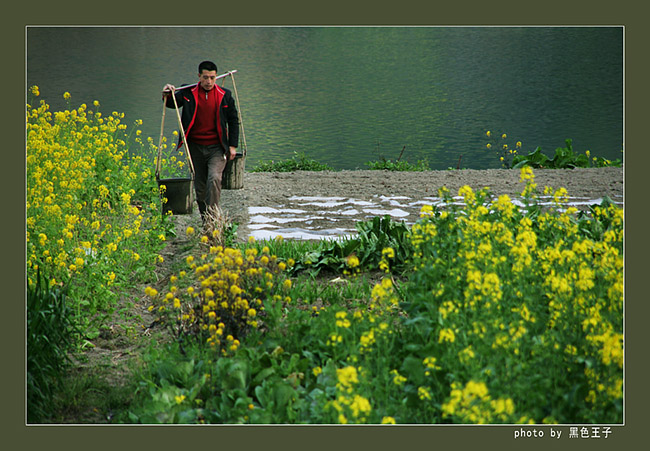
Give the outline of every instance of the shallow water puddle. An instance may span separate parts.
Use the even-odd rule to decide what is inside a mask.
[[[384,209],[374,208],[366,208],[362,211],[372,216],[381,216],[388,215],[394,218],[403,218],[408,217],[410,213],[405,211],[401,209],[396,209],[398,208],[388,210]]]
[[[250,218],[250,223],[266,224],[274,222],[280,223],[303,222],[316,219],[326,219],[323,217],[314,216],[312,217],[299,217],[293,216],[271,217],[263,215],[257,215]]]
[[[344,229],[328,229],[312,230],[300,228],[278,228],[273,230],[265,229],[253,230],[250,235],[257,240],[273,239],[279,236],[285,239],[311,240],[332,239],[344,239],[356,235]]]
[[[361,200],[343,197],[295,196],[289,197],[286,204],[273,206],[252,206],[248,208],[250,217],[248,227],[251,231],[250,235],[257,239],[270,239],[280,236],[289,239],[307,240],[340,239],[356,236],[355,223],[375,217],[388,215],[397,221],[403,221],[411,226],[418,219],[422,206],[430,205],[442,208],[452,205],[463,207],[465,204],[462,196],[454,196],[449,204],[439,197],[427,197],[415,200],[405,196],[394,196],[376,195],[370,200]],[[602,204],[603,198],[592,199],[588,198],[568,197],[564,206],[585,209],[592,205]],[[554,206],[553,196],[538,196],[540,206]],[[525,210],[526,206],[520,198],[511,198],[511,202],[518,208]],[[622,195],[612,201],[617,205],[623,206]],[[497,201],[496,195],[491,201]]]

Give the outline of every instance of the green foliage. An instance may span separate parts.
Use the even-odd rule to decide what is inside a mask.
[[[334,289],[324,296],[332,303],[331,308],[308,308],[309,304],[316,301],[323,295],[322,291],[308,295],[304,286],[294,287],[291,297],[304,303],[265,318],[265,329],[252,331],[245,341],[256,345],[240,347],[237,351],[218,358],[199,342],[186,342],[182,348],[177,342],[162,350],[152,347],[146,357],[146,364],[137,375],[140,382],[135,401],[119,420],[123,422],[148,423],[247,423],[256,424],[323,423],[336,422],[336,417],[325,406],[337,396],[337,354],[344,357],[347,347],[354,344],[364,332],[370,331],[371,323],[364,323],[358,320],[347,329],[337,349],[328,343],[332,325],[341,319],[343,308],[353,292],[361,299],[370,295],[370,289],[367,283],[355,280],[348,289]],[[377,358],[376,354],[368,355],[368,359]],[[359,302],[353,308],[363,308]]]
[[[229,247],[233,246],[237,239],[237,231],[240,224],[230,222],[225,225],[223,232],[223,240],[224,246]]]
[[[383,260],[388,264],[387,257],[383,253],[384,249],[393,249],[390,265],[396,270],[404,267],[410,254],[409,230],[405,223],[393,221],[389,215],[381,217],[375,217],[371,220],[356,222],[356,228],[358,233],[356,237],[338,241],[322,241],[318,249],[305,254],[294,266],[294,273],[303,270],[309,270],[316,273],[324,269],[336,272],[341,272],[359,267],[359,269],[366,269],[377,268]]]
[[[542,152],[541,147],[537,147],[534,151],[526,155],[519,153],[522,147],[521,141],[517,141],[514,146],[507,143],[507,136],[505,133],[500,136],[488,130],[486,135],[489,140],[487,144],[487,149],[496,152],[503,168],[514,168],[518,169],[525,166],[529,166],[533,168],[560,169],[600,167],[614,166],[619,167],[623,164],[620,159],[612,161],[599,157],[592,157],[588,150],[583,154],[576,153],[573,149],[571,139],[565,139],[565,147],[560,147],[556,148],[554,156],[550,158]]]
[[[427,159],[418,160],[415,165],[404,160],[397,160],[395,161],[381,157],[380,160],[367,162],[365,164],[372,170],[404,171],[427,171],[430,169]]]
[[[143,401],[141,405],[124,415],[123,421],[148,424],[173,423],[290,423],[307,420],[310,404],[304,399],[308,394],[300,384],[309,368],[308,360],[295,354],[287,354],[280,348],[268,351],[263,347],[243,350],[233,357],[213,360],[202,349],[191,347],[191,357],[182,356],[177,347],[170,349],[172,360],[159,354],[152,354],[148,368],[141,376],[140,388],[135,398]]]
[[[553,158],[549,158],[541,152],[540,146],[533,152],[528,155],[518,155],[513,160],[513,168],[519,168],[525,166],[530,166],[534,168],[547,168],[556,169],[565,168],[586,167],[589,162],[587,156],[583,154],[574,154],[570,139],[566,139],[566,147],[562,148],[557,148]]]
[[[577,153],[573,150],[571,139],[565,140],[565,147],[560,147],[556,148],[554,156],[550,158],[543,154],[541,148],[537,146],[536,150],[527,155],[515,155],[512,161],[512,168],[520,168],[524,166],[529,166],[535,168],[557,169],[578,168],[598,167],[615,166],[620,167],[622,163],[618,159],[614,161],[607,160],[601,157],[595,157],[590,160],[588,152],[581,154]]]
[[[265,308],[261,326],[250,331],[237,349],[218,357],[201,342],[174,344],[168,349],[153,351],[141,378],[141,389],[123,422],[253,423],[527,423],[618,423],[622,418],[622,214],[619,208],[607,201],[580,215],[562,203],[567,191],[557,190],[553,207],[539,208],[531,168],[524,168],[524,210],[518,210],[506,195],[495,200],[486,189],[475,193],[467,186],[460,190],[465,205],[461,207],[446,190],[441,191],[446,207],[423,206],[420,220],[407,231],[384,218],[362,224],[359,239],[326,245],[312,252],[316,266],[342,272],[344,277],[318,281],[314,272],[298,271],[282,303],[274,294],[260,295]],[[375,283],[365,276],[378,276],[372,266],[383,262],[394,247],[394,261],[403,259],[405,281],[399,283],[388,273]],[[275,239],[261,248],[264,255],[272,244],[279,255],[287,243]],[[357,265],[350,265],[350,255],[357,257]]]
[[[48,419],[52,412],[51,400],[61,388],[63,375],[69,361],[68,353],[74,346],[73,336],[76,332],[71,319],[73,314],[68,304],[65,289],[59,286],[50,287],[48,278],[42,276],[39,271],[35,285],[27,287],[27,417],[28,423],[38,423]]]
[[[281,172],[304,171],[332,171],[333,169],[328,165],[309,158],[308,159],[304,152],[294,152],[294,156],[288,160],[276,162],[272,161],[259,163],[251,172]]]
[[[271,255],[275,255],[281,261],[299,261],[308,253],[313,252],[322,246],[322,242],[306,240],[285,240],[282,236],[278,236],[272,239],[257,240],[251,239],[246,243],[241,245],[241,250],[254,249],[261,254],[265,247]]]
[[[371,170],[405,171],[426,171],[430,170],[427,159],[419,160],[414,164],[413,164],[401,159],[406,149],[406,146],[404,146],[396,160],[384,157],[380,151],[380,143],[377,143],[377,151],[379,155],[379,159],[374,161],[366,162],[365,165]]]

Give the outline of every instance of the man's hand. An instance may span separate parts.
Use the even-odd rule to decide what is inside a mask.
[[[236,157],[236,147],[230,146],[229,149],[229,160],[234,160]]]
[[[162,94],[164,99],[166,97],[175,89],[175,86],[171,84],[166,84],[163,88]]]

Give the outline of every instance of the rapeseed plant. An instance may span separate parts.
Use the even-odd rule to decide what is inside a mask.
[[[410,348],[429,353],[443,372],[457,382],[445,396],[442,419],[467,422],[503,422],[524,418],[528,421],[621,421],[623,349],[622,318],[623,295],[622,290],[622,210],[613,205],[594,207],[592,218],[579,220],[575,209],[566,208],[567,192],[561,188],[552,192],[555,206],[543,211],[536,207],[536,186],[532,169],[525,167],[521,171],[525,211],[515,209],[505,195],[490,204],[486,191],[473,192],[468,186],[458,190],[466,201],[461,214],[449,208],[445,211],[457,218],[451,222],[435,208],[424,208],[420,220],[412,229],[411,241],[414,246],[414,273],[403,289],[404,306],[414,328],[408,330]],[[531,395],[522,380],[532,380],[548,390]],[[601,236],[584,234],[580,231],[594,223],[600,224]],[[488,389],[498,394],[495,399],[488,396]],[[485,364],[477,365],[479,355]],[[420,390],[420,398],[426,398],[425,392]]]
[[[169,291],[162,297],[152,288],[148,287],[145,292],[151,299],[150,311],[156,310],[179,340],[196,338],[201,342],[224,355],[235,352],[249,332],[262,326],[266,316],[278,313],[283,306],[291,303],[291,297],[285,294],[291,289],[291,280],[286,277],[287,263],[278,261],[276,255],[269,255],[269,249],[265,247],[260,256],[255,248],[244,250],[212,245],[207,252],[197,258],[192,255],[185,258],[188,270],[170,279]],[[188,227],[187,234],[194,234],[194,230]],[[181,289],[180,283],[186,285]]]
[[[502,167],[507,168],[511,168],[513,159],[522,148],[522,141],[517,141],[514,146],[512,146],[506,142],[507,134],[503,133],[500,135],[489,130],[487,130],[485,136],[491,141],[486,144],[486,148],[491,151],[494,151],[499,158]]]
[[[216,350],[223,369],[243,365],[251,372],[233,389],[209,395],[223,400],[212,404],[213,416],[201,409],[201,420],[248,422],[401,423],[613,423],[622,421],[623,365],[623,211],[615,206],[603,204],[585,215],[566,207],[567,190],[545,188],[554,203],[550,208],[540,209],[533,170],[521,171],[525,209],[516,208],[508,196],[492,197],[487,188],[476,191],[463,186],[458,194],[466,201],[460,206],[446,189],[441,189],[442,207],[424,206],[420,218],[406,237],[412,250],[403,282],[384,270],[402,250],[385,246],[375,249],[381,280],[362,291],[344,293],[338,286],[315,287],[313,278],[288,280],[286,273],[292,265],[273,256],[268,246],[256,242],[240,250],[213,246],[189,260],[186,275],[170,280],[169,296],[149,290],[172,323],[188,337],[198,336],[203,347]],[[341,271],[353,272],[345,286],[360,284],[365,274],[354,271],[362,248],[347,256]],[[268,399],[283,400],[281,410]]]
[[[156,184],[146,156],[131,139],[133,132],[127,133],[127,126],[121,122],[124,114],[115,112],[106,116],[84,104],[75,109],[52,112],[43,100],[37,106],[26,105],[26,217],[27,283],[33,285],[35,272],[40,269],[47,274],[51,285],[67,286],[79,320],[111,307],[118,297],[120,288],[128,281],[145,274],[154,266],[159,257],[158,252],[163,244],[165,226],[161,217]],[[41,95],[37,86],[30,88],[31,97]],[[69,102],[70,94],[66,92],[63,97]],[[91,105],[99,109],[99,101]]]

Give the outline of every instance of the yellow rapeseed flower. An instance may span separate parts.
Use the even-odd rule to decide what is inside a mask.
[[[400,386],[404,384],[407,380],[407,378],[399,374],[398,370],[393,369],[390,373],[393,377],[393,383],[396,385]]]
[[[353,255],[348,256],[346,260],[347,267],[354,268],[358,267],[360,262],[359,261],[358,257],[356,255],[352,254]]]
[[[388,258],[392,259],[395,258],[395,252],[393,248],[391,247],[387,247],[382,250],[382,255],[387,257]]]
[[[453,343],[455,340],[455,336],[454,331],[448,328],[440,329],[438,343],[447,342]]]
[[[359,395],[355,394],[352,402],[350,405],[353,415],[356,418],[364,417],[368,415],[371,411],[371,407],[370,403],[367,398],[363,397]]]
[[[418,387],[418,397],[422,400],[431,400],[432,396],[428,388],[426,387],[422,386]]]
[[[338,385],[343,388],[351,388],[355,384],[359,383],[357,369],[353,366],[348,366],[341,369],[337,369],[337,375]]]

